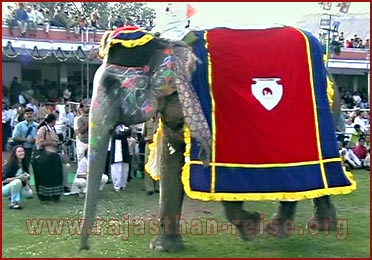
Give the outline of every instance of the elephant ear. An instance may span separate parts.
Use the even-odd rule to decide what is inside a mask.
[[[200,147],[199,159],[203,162],[204,166],[208,166],[210,161],[211,153],[211,132],[209,126],[202,110],[200,102],[191,84],[191,74],[195,68],[195,64],[197,59],[189,47],[184,46],[184,47],[173,47],[174,69],[175,74],[177,91],[182,108],[186,123],[189,127],[191,132],[191,136],[199,143]]]

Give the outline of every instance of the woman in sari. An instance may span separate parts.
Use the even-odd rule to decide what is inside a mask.
[[[35,143],[37,151],[34,152],[39,158],[34,157],[33,167],[34,171],[36,191],[39,199],[42,201],[58,201],[64,191],[63,182],[63,170],[62,161],[58,153],[58,137],[54,127],[56,122],[56,115],[50,112],[39,125]]]

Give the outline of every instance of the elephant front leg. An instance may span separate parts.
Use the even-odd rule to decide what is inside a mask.
[[[181,172],[184,161],[184,157],[183,155],[185,147],[182,129],[173,130],[164,125],[164,130],[163,149],[161,157],[160,199],[160,233],[150,242],[150,249],[162,251],[181,251],[184,247],[179,225],[181,214],[183,199],[184,195],[183,186],[181,182]]]
[[[236,226],[240,238],[247,241],[251,240],[256,236],[259,231],[259,227],[260,215],[258,212],[248,212],[243,209],[243,201],[233,201],[235,202],[224,201],[223,204],[224,209],[226,218],[233,224]]]

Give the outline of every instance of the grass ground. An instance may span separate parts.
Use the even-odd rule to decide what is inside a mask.
[[[370,257],[370,177],[369,172],[362,170],[352,172],[357,180],[358,189],[350,195],[333,196],[333,200],[338,212],[338,230],[328,234],[320,233],[311,233],[305,226],[306,220],[312,216],[312,208],[311,201],[299,201],[296,219],[295,235],[285,238],[279,238],[264,234],[259,236],[251,242],[243,242],[234,234],[235,228],[224,231],[219,230],[217,235],[207,234],[206,223],[216,220],[219,224],[227,222],[222,213],[222,205],[217,202],[209,202],[193,201],[186,198],[183,207],[183,218],[185,222],[184,236],[185,250],[177,253],[166,253],[149,250],[149,243],[156,230],[156,226],[149,226],[150,219],[155,220],[158,215],[158,205],[159,193],[149,197],[142,189],[143,179],[136,179],[129,183],[128,188],[120,193],[113,193],[111,184],[107,184],[100,196],[98,207],[98,215],[104,222],[101,229],[102,233],[90,238],[91,250],[78,252],[79,236],[73,233],[73,225],[69,224],[72,219],[77,219],[82,217],[84,201],[78,197],[64,196],[59,203],[42,203],[36,198],[24,201],[24,210],[9,210],[7,197],[2,199],[2,256],[6,258],[23,257],[79,257],[89,258],[97,257],[101,258],[114,257],[151,257],[155,258],[172,257],[242,257],[246,258],[267,257],[290,257],[294,258],[317,257]],[[271,217],[276,207],[276,202],[245,202],[245,208],[261,212],[267,219]],[[118,222],[108,222],[110,218],[122,219],[123,214],[128,214],[131,223],[128,229],[124,229],[125,225],[118,226]],[[50,226],[50,220],[60,220],[59,225]],[[298,235],[300,228],[304,228],[304,235]],[[31,225],[31,219],[40,221]]]

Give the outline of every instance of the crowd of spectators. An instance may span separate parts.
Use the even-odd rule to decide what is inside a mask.
[[[341,52],[341,48],[346,48],[351,49],[349,48],[360,49],[369,50],[370,46],[369,38],[364,40],[362,39],[356,34],[351,38],[350,39],[346,39],[344,35],[344,32],[334,32],[331,36],[329,40],[329,47],[331,51],[337,54]],[[320,32],[318,38],[322,45],[325,50],[327,45],[328,33],[326,32]]]
[[[340,154],[347,169],[356,169],[363,168],[369,171],[370,167],[370,118],[369,107],[366,96],[357,91],[352,93],[346,90],[344,92],[341,88],[341,101],[342,105],[341,122],[337,130],[338,134],[339,148]]]
[[[46,34],[49,35],[50,27],[52,26],[66,29],[67,37],[69,37],[71,33],[77,38],[83,31],[90,30],[94,32],[94,38],[99,25],[98,20],[101,19],[97,10],[93,11],[90,15],[84,16],[77,12],[73,13],[66,8],[63,4],[57,5],[53,15],[52,15],[48,9],[44,9],[37,5],[30,6],[26,6],[22,3],[18,3],[16,8],[9,7],[8,17],[6,17],[6,22],[9,27],[9,33],[13,36],[13,29],[15,26],[19,26],[21,36],[25,36],[26,32],[29,32],[30,36],[36,36],[37,28],[39,26],[43,27]]]
[[[346,48],[354,48],[369,49],[370,47],[369,39],[364,39],[366,40],[361,39],[356,33],[353,37],[354,38],[346,39],[345,40],[344,33],[345,32],[340,32],[336,40],[341,44],[341,47]]]
[[[49,9],[43,8],[37,5],[30,6],[26,6],[22,3],[17,3],[17,7],[15,8],[8,6],[9,11],[8,15],[5,19],[8,25],[10,34],[13,35],[13,28],[17,25],[20,29],[20,36],[25,36],[28,31],[30,36],[36,36],[37,28],[39,27],[43,27],[46,34],[49,35],[50,27],[52,26],[66,29],[67,37],[70,37],[71,32],[76,38],[85,31],[93,31],[95,41],[96,39],[96,33],[98,29],[105,30],[110,29],[110,30],[127,25],[133,25],[134,23],[129,18],[125,18],[123,15],[111,12],[105,27],[101,25],[103,24],[99,22],[100,18],[98,10],[95,10],[88,15],[83,15],[77,11],[73,12],[63,4],[56,5],[53,16],[50,12]]]

